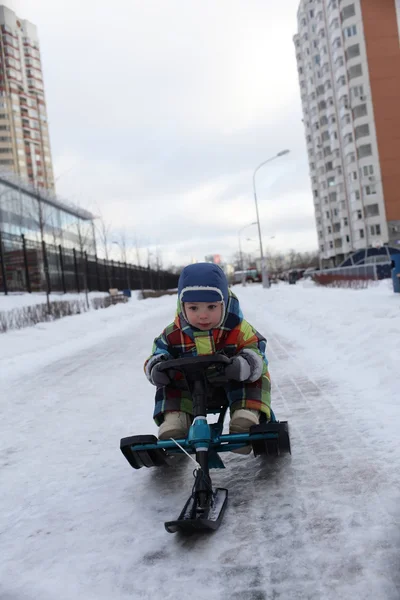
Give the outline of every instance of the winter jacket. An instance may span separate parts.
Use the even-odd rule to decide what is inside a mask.
[[[243,317],[237,297],[229,289],[226,309],[222,323],[219,327],[206,331],[201,331],[190,326],[184,316],[179,299],[175,318],[154,341],[152,354],[146,361],[144,367],[146,375],[150,379],[150,373],[153,366],[163,358],[180,358],[186,356],[202,356],[221,352],[231,357],[244,350],[256,353],[261,359],[262,368],[259,378],[254,381],[238,382],[230,381],[225,387],[231,411],[241,408],[245,408],[262,411],[269,419],[270,413],[270,379],[268,371],[268,363],[265,355],[266,341]],[[187,390],[168,385],[157,389],[154,416],[156,423],[160,424],[163,420],[163,414],[168,411],[179,410],[190,414],[192,409],[190,394]],[[177,378],[181,377],[178,373]]]

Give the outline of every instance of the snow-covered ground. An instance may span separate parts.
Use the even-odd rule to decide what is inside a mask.
[[[47,301],[47,295],[44,293],[34,293],[30,294],[26,293],[9,293],[7,296],[2,293],[0,295],[0,312],[4,312],[23,307],[46,303]],[[52,293],[50,296],[50,301],[82,300],[85,301],[85,294],[69,293],[65,294],[57,293]],[[109,294],[108,293],[100,292],[89,292],[89,299],[106,296]]]
[[[205,600],[330,599],[395,600],[400,599],[400,373],[400,299],[385,282],[366,290],[325,289],[310,284],[280,285],[264,291],[259,285],[234,287],[246,316],[268,339],[268,353],[273,381],[273,407],[279,419],[289,419],[293,454],[270,461],[235,455],[225,458],[226,470],[212,472],[214,485],[229,488],[229,504],[220,529],[212,535],[183,538],[165,533],[163,522],[177,516],[192,488],[191,465],[184,463],[172,469],[132,470],[119,451],[119,438],[131,434],[157,432],[151,418],[154,389],[144,377],[142,366],[154,338],[173,317],[176,298],[172,296],[119,305],[0,336],[0,554],[0,600],[73,600],[173,599],[184,596]]]

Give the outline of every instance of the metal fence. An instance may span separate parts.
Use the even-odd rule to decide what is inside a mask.
[[[352,287],[366,284],[370,281],[376,281],[391,277],[391,262],[385,263],[377,263],[327,269],[323,269],[316,272],[311,276],[313,280],[322,285],[335,285],[343,287],[347,285]]]
[[[0,232],[0,292],[6,293],[11,292],[62,292],[107,291],[111,288],[126,289],[150,289],[159,290],[176,288],[178,284],[178,275],[162,270],[156,270],[111,260],[107,261],[76,249],[71,249],[26,239],[24,235],[16,236]]]

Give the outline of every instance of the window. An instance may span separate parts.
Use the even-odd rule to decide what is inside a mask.
[[[344,65],[344,60],[342,56],[340,56],[336,59],[335,63],[335,67],[338,68],[339,68]]]
[[[331,234],[332,233],[332,229],[331,226],[328,226],[327,230],[328,234]]]
[[[349,95],[345,94],[341,96],[339,100],[340,107],[343,108],[348,109],[349,107],[349,101],[348,96]]]
[[[342,38],[338,37],[333,41],[332,46],[333,50],[335,50],[341,47],[342,46],[341,39]]]
[[[348,38],[353,36],[357,34],[357,29],[356,25],[353,25],[353,26],[345,28],[344,33],[345,37]]]
[[[326,211],[326,218],[329,219],[330,219],[330,212],[328,211]]]
[[[361,168],[360,171],[361,175],[367,177],[373,175],[374,171],[373,165],[367,165]]]
[[[335,177],[331,177],[327,179],[328,188],[329,187],[331,187],[335,185]]]
[[[330,192],[329,195],[329,201],[331,202],[335,202],[337,199],[337,193],[335,192]]]
[[[365,216],[368,217],[374,217],[379,216],[379,208],[378,204],[374,204],[372,205],[367,205],[365,208]]]
[[[362,76],[362,68],[361,64],[360,64],[352,66],[348,70],[348,79],[350,80],[360,76]]]
[[[357,154],[359,159],[373,155],[372,154],[372,148],[371,144],[367,144],[360,146],[357,150]]]
[[[340,87],[346,84],[346,79],[344,75],[340,77],[337,80],[337,87]]]
[[[361,125],[355,128],[355,138],[356,140],[363,137],[368,136],[370,133],[368,124],[363,124],[365,125]]]
[[[360,96],[361,101],[362,100],[364,93],[364,89],[362,85],[357,85],[359,86],[354,86],[351,88],[351,92],[354,98],[356,98]]]
[[[368,185],[364,187],[366,188],[365,189],[366,195],[375,195],[376,193],[376,189],[375,185]]]
[[[351,119],[349,114],[346,114],[342,117],[341,122],[342,127],[351,123]]]
[[[350,133],[344,136],[344,144],[346,145],[352,142],[353,142],[353,137],[351,133]]]
[[[330,161],[329,163],[328,161],[325,165],[326,172],[332,171],[333,169],[333,163]]]
[[[349,46],[346,51],[345,53],[346,57],[346,60],[349,60],[356,57],[360,55],[360,48],[359,44],[354,44],[356,45]]]
[[[356,5],[352,4],[351,5],[344,7],[341,12],[341,20],[344,21],[344,20],[353,16],[355,16],[355,6]]]
[[[340,231],[341,227],[340,223],[336,223],[333,225],[333,229],[334,233],[336,233]]]
[[[329,245],[330,249],[333,249],[333,242],[331,241],[330,240]]]
[[[363,239],[364,237],[364,229],[360,229],[359,232],[360,239]]]
[[[353,117],[354,119],[362,117],[367,115],[367,105],[365,104],[361,104],[353,109]]]
[[[342,239],[340,238],[336,238],[335,241],[335,248],[341,248],[342,246]]]
[[[375,231],[376,235],[381,235],[381,227],[378,223],[376,226],[375,224]]]
[[[324,131],[322,134],[321,139],[322,137],[322,141],[328,141],[330,139],[330,135],[328,131]]]
[[[343,219],[343,224],[345,227],[348,226],[348,218],[346,217],[344,218]]]

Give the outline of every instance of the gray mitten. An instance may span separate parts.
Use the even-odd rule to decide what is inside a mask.
[[[169,356],[159,355],[153,355],[149,360],[146,366],[146,371],[145,369],[146,376],[151,383],[156,386],[163,386],[168,385],[171,381],[170,377],[168,376],[167,372],[163,372],[159,370],[159,368],[164,360],[168,360]]]
[[[171,381],[170,377],[168,376],[167,372],[163,372],[159,370],[160,366],[161,366],[163,361],[158,361],[152,368],[150,372],[150,380],[153,385],[160,386],[164,386],[168,385]]]
[[[232,363],[225,368],[225,375],[228,379],[238,381],[246,381],[250,376],[251,372],[250,365],[246,358],[240,355],[237,355],[232,359]]]
[[[246,381],[255,382],[262,376],[263,368],[263,360],[257,353],[249,349],[243,349],[238,355],[233,358],[232,363],[225,368],[225,374],[228,379],[232,379],[238,381]]]

